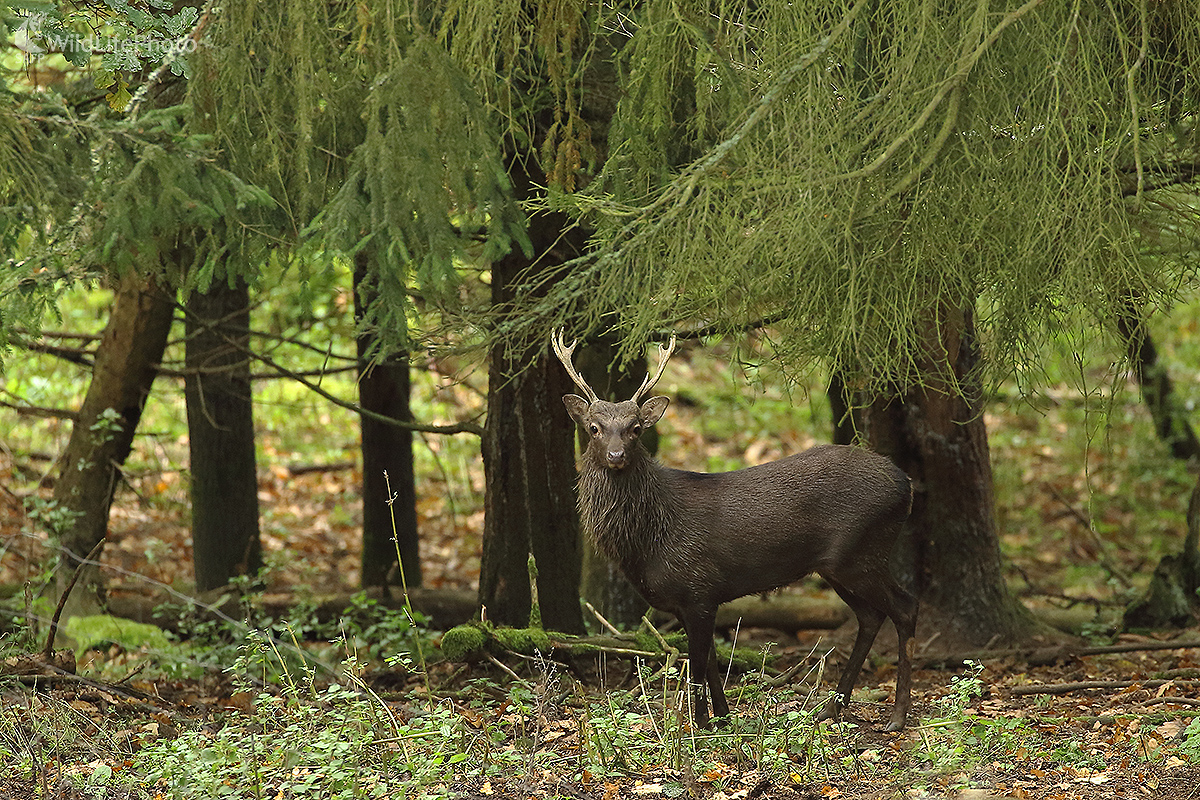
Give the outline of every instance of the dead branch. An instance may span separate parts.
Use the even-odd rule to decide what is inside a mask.
[[[55,339],[72,339],[86,341],[98,341],[102,339],[102,334],[96,333],[86,333],[69,331],[40,330],[35,332],[22,326],[15,326],[13,329],[14,333],[24,336],[31,337]]]
[[[1136,688],[1153,689],[1169,684],[1173,684],[1182,687],[1192,687],[1200,685],[1197,681],[1180,681],[1173,679],[1150,679],[1148,680],[1106,680],[1087,681],[1052,684],[1042,684],[1012,687],[1009,692],[1015,696],[1040,695],[1044,694],[1059,695],[1088,690],[1107,690]]]
[[[1082,656],[1118,653],[1200,648],[1200,640],[1187,640],[1134,642],[1113,645],[1084,647],[1075,647],[1070,645],[983,650],[959,654],[933,654],[916,657],[916,661],[926,668],[934,668],[940,666],[958,666],[967,661],[984,661],[1012,657],[1035,665],[1052,664],[1060,660],[1075,658]]]
[[[256,352],[230,336],[221,334],[229,346],[270,367],[281,374],[294,380],[312,391],[337,405],[352,411],[362,416],[387,424],[410,430],[429,433],[446,434],[471,433],[482,437],[485,429],[479,424],[472,420],[446,425],[420,423],[397,419],[365,409],[361,405],[343,399],[330,392],[296,372],[286,368],[263,353]],[[219,324],[206,321],[199,321],[198,325],[215,330]]]
[[[70,580],[60,598],[52,618],[42,656],[47,663],[52,662],[54,640],[55,640],[61,616],[68,598],[78,581],[85,566],[93,563],[105,544],[107,538],[101,538],[83,560],[77,564]]]
[[[1191,706],[1200,707],[1200,699],[1184,697],[1166,696],[1149,699],[1138,704],[1140,706],[1148,706],[1167,703],[1172,703]]]
[[[70,410],[36,406],[25,404],[16,404],[0,400],[0,406],[13,410],[19,415],[43,418],[64,419],[74,421],[78,419],[78,413]]]
[[[345,471],[354,469],[358,464],[353,461],[343,461],[326,464],[300,464],[288,465],[287,468],[290,476],[294,477],[307,474],[318,473],[325,473]]]
[[[86,348],[70,347],[63,345],[55,345],[44,342],[32,341],[19,338],[15,338],[13,342],[14,345],[28,351],[50,355],[65,361],[89,368],[94,368],[94,354],[92,350]]]

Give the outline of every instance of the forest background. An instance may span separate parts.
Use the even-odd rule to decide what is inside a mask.
[[[15,674],[78,688],[51,646],[58,626],[106,689],[136,652],[167,671],[237,662],[223,682],[259,673],[247,702],[241,686],[207,687],[202,717],[305,704],[289,670],[308,670],[311,693],[348,682],[360,726],[345,741],[392,758],[356,760],[335,777],[325,750],[299,757],[322,791],[364,796],[398,785],[435,790],[447,777],[413,764],[470,764],[474,792],[501,780],[490,747],[528,762],[522,778],[544,792],[568,792],[533,769],[539,749],[512,726],[547,720],[546,700],[499,659],[523,648],[500,636],[486,656],[517,693],[483,716],[463,699],[462,673],[426,661],[429,631],[472,619],[525,628],[534,602],[546,631],[579,635],[601,618],[636,629],[646,607],[580,534],[574,495],[575,432],[558,399],[571,384],[546,347],[553,328],[584,339],[582,370],[603,395],[628,395],[643,375],[645,345],[674,333],[686,341],[660,386],[674,399],[658,445],[665,462],[698,470],[736,469],[828,441],[858,441],[892,457],[917,483],[912,521],[894,565],[921,600],[920,653],[930,664],[993,651],[994,684],[1025,648],[1195,627],[1200,583],[1192,426],[1197,235],[1197,23],[1184,2],[858,3],[691,5],[297,3],[269,6],[11,3],[4,6],[4,107],[0,110],[4,463],[4,566]],[[864,780],[859,752],[876,752],[888,780],[939,787],[1015,785],[987,754],[1028,752],[1038,726],[975,729],[982,667],[931,687],[940,716],[919,730],[931,754],[914,776],[911,743],[827,742],[824,780],[814,773],[812,717],[798,709],[785,731],[736,730],[700,740],[663,705],[617,731],[655,729],[665,750],[653,756],[583,722],[547,750],[572,762],[571,791],[631,790],[628,779],[697,791],[849,791]],[[1161,663],[1105,665],[1177,713],[1168,718],[1133,712],[1103,724],[1129,785],[1170,780],[1200,739],[1186,715],[1195,657],[1185,633]],[[43,796],[62,781],[138,791],[113,776],[114,750],[79,770],[86,725],[68,742],[31,732],[45,696],[18,690],[7,746]],[[328,653],[304,655],[297,630],[391,662],[396,698],[355,706],[377,689]],[[145,756],[140,787],[182,787],[199,778],[164,773],[173,746],[199,748],[193,734],[146,737],[136,723],[121,740]],[[824,601],[754,624],[799,647],[798,630],[840,625],[846,611]],[[453,695],[433,735],[400,730],[391,706]],[[119,611],[190,641],[189,652],[102,611]],[[300,769],[268,747],[252,769]],[[437,740],[432,761],[388,744]],[[1058,661],[1091,671],[1090,654],[1058,649]],[[929,744],[946,719],[971,735]],[[211,776],[229,786],[235,767],[217,757]],[[745,737],[772,745],[734,758]],[[798,595],[828,599],[828,590],[807,582]]]

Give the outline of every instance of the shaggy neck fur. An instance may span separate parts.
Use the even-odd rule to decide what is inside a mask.
[[[601,456],[589,453],[584,462],[580,477],[579,502],[581,521],[599,548],[629,574],[636,574],[640,566],[669,543],[674,520],[674,499],[664,486],[662,469],[638,442],[633,448],[630,462],[623,470],[612,469],[603,464]]]

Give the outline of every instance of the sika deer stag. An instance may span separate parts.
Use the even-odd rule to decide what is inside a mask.
[[[661,348],[660,366],[652,378],[648,375],[631,399],[615,403],[599,399],[571,363],[576,344],[565,346],[560,329],[552,338],[553,349],[583,396],[569,394],[562,397],[569,414],[589,435],[579,480],[579,505],[584,528],[653,607],[674,613],[685,627],[696,725],[706,727],[710,718],[703,682],[707,681],[715,716],[727,716],[729,709],[717,668],[713,643],[716,609],[722,602],[780,587],[816,571],[853,610],[859,625],[856,640],[834,695],[821,716],[835,719],[846,705],[861,667],[886,615],[894,622],[899,638],[896,700],[887,731],[901,730],[911,705],[910,642],[915,630],[916,599],[891,576],[889,554],[911,507],[911,481],[890,460],[858,447],[822,445],[777,461],[726,473],[697,473],[663,467],[644,449],[639,436],[662,417],[670,399],[661,395],[642,400],[661,376],[676,340]]]

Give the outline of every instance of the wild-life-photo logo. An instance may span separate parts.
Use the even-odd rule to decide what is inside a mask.
[[[195,51],[198,43],[188,34],[195,17],[195,9],[190,8],[173,17],[164,17],[152,28],[138,32],[115,31],[108,35],[94,32],[84,35],[64,26],[61,21],[46,13],[37,13],[24,18],[12,31],[10,43],[29,56],[35,57],[58,53],[71,62],[82,66],[93,55],[103,56],[106,68],[133,69],[148,61],[157,61]]]

